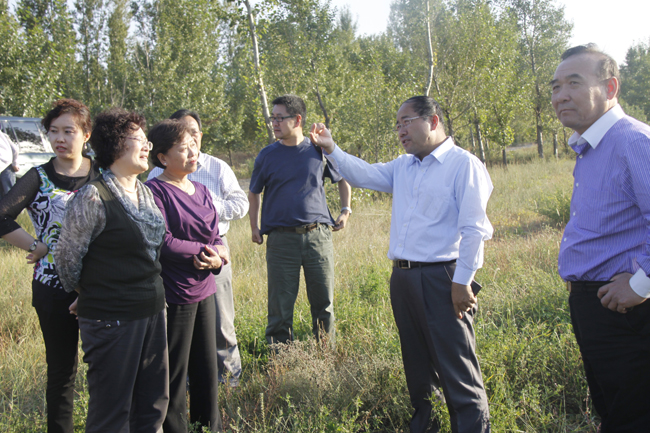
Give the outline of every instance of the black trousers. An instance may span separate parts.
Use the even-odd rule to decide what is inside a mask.
[[[68,294],[61,289],[54,289],[37,281],[32,281],[33,297],[32,303],[38,316],[46,351],[47,373],[46,401],[47,405],[47,424],[49,433],[73,433],[73,411],[74,389],[78,360],[78,344],[79,332],[78,323],[75,316],[69,313],[68,307],[76,298],[76,293]]]
[[[451,300],[451,279],[455,270],[455,264],[408,269],[394,269],[391,278],[390,287],[392,308],[399,332],[406,378],[412,405],[415,410],[410,426],[411,433],[438,432],[440,428],[436,420],[431,421],[431,396],[445,400],[450,416],[452,433],[484,433],[490,431],[488,403],[478,361],[475,352],[475,338],[472,324],[474,311],[464,314],[462,319],[456,318]]]
[[[184,433],[188,432],[187,409],[187,389],[186,380],[189,375],[190,389],[190,422],[209,427],[212,432],[221,431],[221,419],[218,404],[218,366],[216,342],[216,303],[214,294],[199,302],[185,305],[168,304],[168,334],[170,381],[170,401],[167,415],[163,427],[164,433]]]
[[[79,324],[85,361],[88,365],[87,377],[89,396],[86,433],[158,433],[164,420],[169,399],[167,346],[166,335],[165,310],[147,318],[134,320],[97,320],[80,317]]]
[[[602,421],[602,433],[638,433],[650,431],[650,411],[647,406],[650,399],[650,301],[646,301],[624,314],[612,311],[602,306],[601,302],[597,295],[597,289],[586,289],[581,291],[572,291],[569,297],[571,317],[575,336],[580,348],[588,384],[593,403]]]

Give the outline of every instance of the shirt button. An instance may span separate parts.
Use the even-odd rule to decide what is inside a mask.
[[[577,214],[574,212],[573,211],[572,216],[575,216]]]
[[[562,241],[566,242],[567,240],[567,238],[563,238],[565,239]]]
[[[579,155],[579,158],[582,159],[583,157],[583,155]]]
[[[404,245],[400,243],[398,246],[401,247]]]
[[[579,185],[579,183],[576,183],[575,186],[578,187]]]

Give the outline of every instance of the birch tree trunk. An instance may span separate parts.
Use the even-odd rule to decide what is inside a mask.
[[[269,142],[270,143],[275,141],[266,94],[262,76],[262,73],[259,60],[259,53],[255,22],[251,6],[249,0],[242,0],[247,9],[248,14],[248,18],[254,54],[254,63],[256,74],[258,89],[262,105],[262,109],[265,120]]]
[[[433,52],[431,35],[430,16],[430,1],[428,0],[426,2],[426,16],[427,36],[429,59],[429,76],[425,94],[427,96],[429,96],[433,80],[434,68],[434,59]]]

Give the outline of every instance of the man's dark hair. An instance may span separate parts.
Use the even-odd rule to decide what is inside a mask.
[[[613,77],[616,77],[619,83],[619,93],[620,91],[620,72],[616,61],[612,57],[605,53],[594,43],[587,43],[589,44],[576,46],[568,49],[561,55],[561,61],[563,61],[570,57],[583,54],[591,54],[597,56],[598,62],[596,69],[596,75],[599,80],[606,80]]]
[[[185,117],[188,116],[192,117],[197,123],[201,132],[202,128],[202,125],[200,117],[196,112],[186,109],[180,109],[172,114],[169,118],[170,119],[176,119],[180,120]]]
[[[428,96],[416,96],[410,98],[405,101],[402,105],[407,103],[411,104],[414,110],[418,116],[431,116],[435,115],[438,116],[439,122],[444,131],[444,122],[442,109],[435,99]]]
[[[301,126],[304,126],[306,118],[306,106],[303,100],[299,97],[295,95],[287,94],[289,95],[283,95],[276,98],[272,101],[272,105],[283,105],[286,109],[288,115],[293,116],[297,115],[297,114],[301,115]]]
[[[155,166],[164,169],[165,167],[160,161],[158,157],[160,153],[166,155],[169,150],[175,145],[181,142],[184,134],[189,132],[186,125],[178,119],[166,119],[152,127],[148,135],[148,140],[152,142],[153,146],[150,155],[150,161]]]
[[[146,121],[143,116],[135,112],[129,112],[120,108],[112,108],[97,115],[95,119],[94,125],[90,139],[91,146],[95,153],[95,158],[101,168],[108,168],[118,159],[126,153],[126,137],[132,134],[140,128],[144,131],[146,127]]]

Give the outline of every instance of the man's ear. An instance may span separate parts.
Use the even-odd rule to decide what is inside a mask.
[[[439,123],[439,117],[436,115],[432,115],[431,127],[431,131],[432,131],[436,130]]]
[[[616,77],[612,77],[607,80],[607,97],[609,100],[613,99],[618,96],[619,85],[619,81]]]
[[[296,123],[295,127],[300,127],[302,130],[302,116],[300,114],[296,114],[295,121],[296,119]]]

